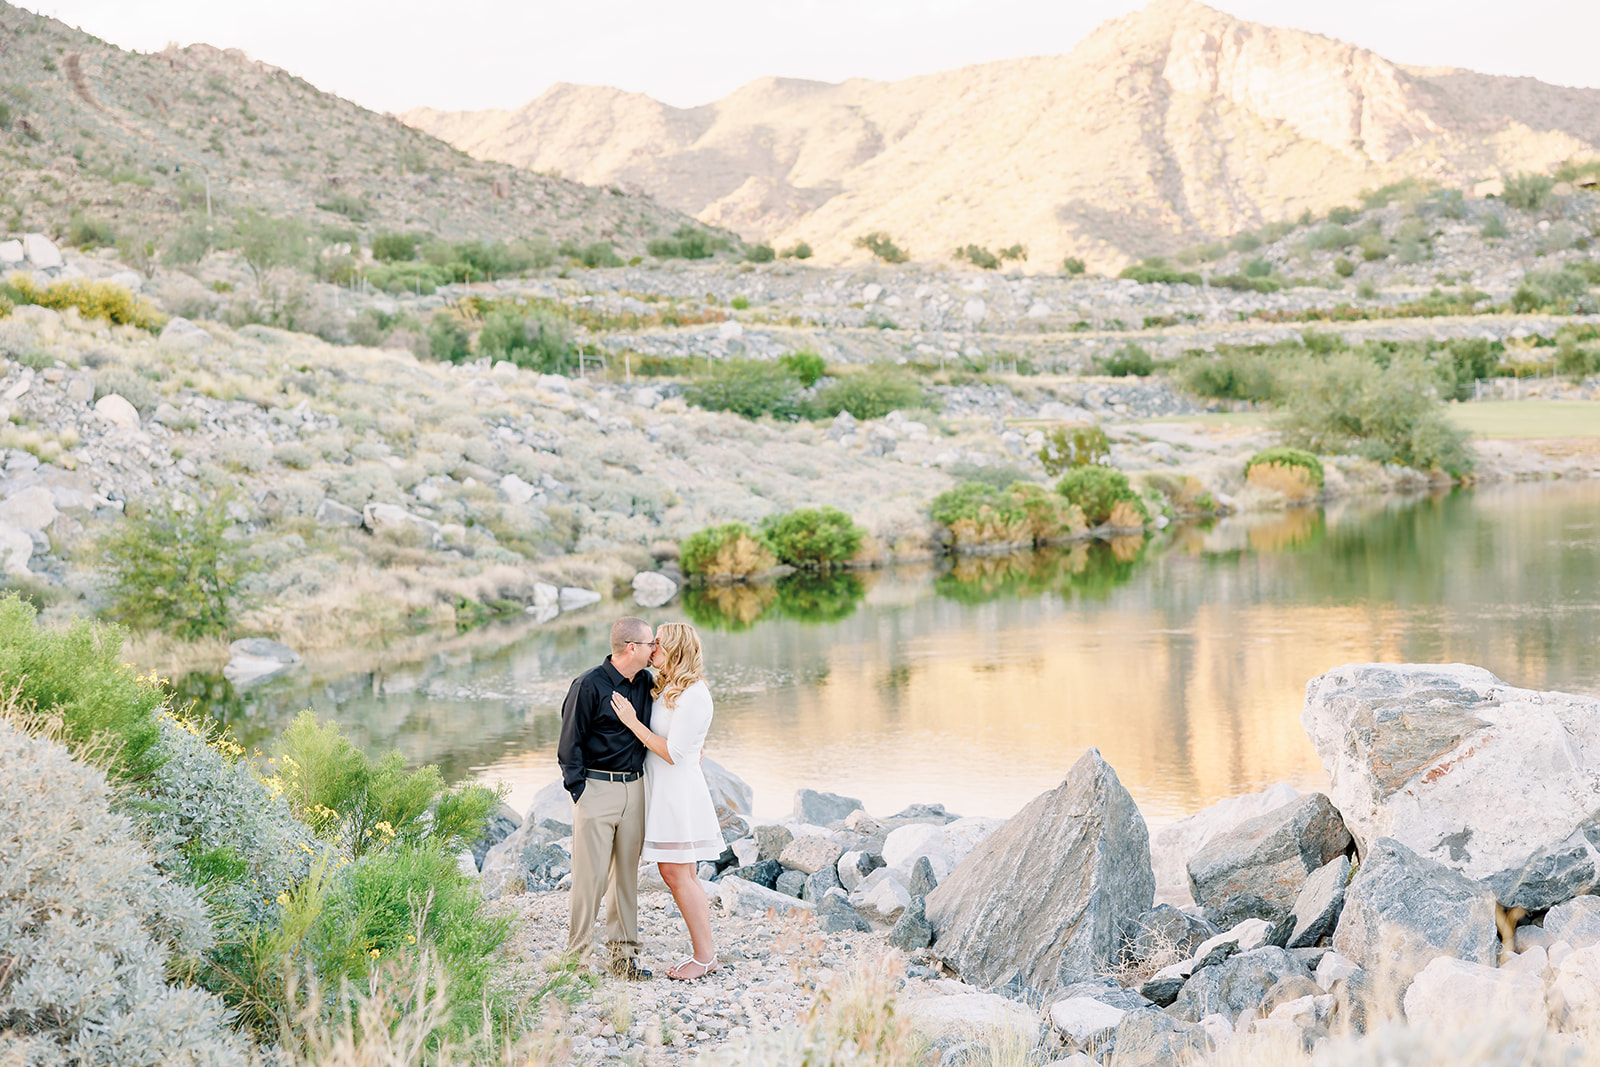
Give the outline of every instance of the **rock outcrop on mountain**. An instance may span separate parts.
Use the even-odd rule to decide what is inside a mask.
[[[517,110],[443,113],[421,107],[400,117],[477,157],[649,193],[668,206],[778,246],[806,239],[824,262],[862,256],[851,241],[868,231],[885,230],[920,260],[942,260],[967,242],[997,248],[1023,243],[1034,266],[1050,266],[1073,254],[1099,269],[1278,219],[1353,201],[1361,190],[1409,177],[1458,186],[1593,153],[1600,144],[1600,92],[1456,70],[1407,68],[1359,47],[1305,32],[1242,21],[1191,0],[1159,0],[1134,14],[1105,23],[1067,55],[995,62],[891,83],[854,79],[837,84],[767,77],[707,106],[681,109],[616,89],[561,84]]]

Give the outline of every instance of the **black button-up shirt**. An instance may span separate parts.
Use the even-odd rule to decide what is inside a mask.
[[[611,709],[611,693],[620,692],[634,705],[642,724],[650,724],[653,680],[649,670],[641,668],[630,682],[613,665],[609,654],[602,664],[584,673],[573,681],[562,707],[562,724],[558,746],[558,761],[562,769],[564,786],[576,801],[583,792],[587,770],[627,773],[642,771],[647,748]]]

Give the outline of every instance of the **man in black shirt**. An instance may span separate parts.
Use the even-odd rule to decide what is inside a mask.
[[[643,724],[650,724],[652,676],[646,668],[655,646],[650,626],[640,618],[619,618],[610,631],[611,656],[573,681],[563,705],[558,755],[564,785],[574,799],[569,949],[577,952],[580,964],[589,965],[594,947],[594,926],[603,892],[607,916],[606,932],[612,973],[628,979],[646,979],[652,974],[638,965],[637,882],[645,829],[645,794],[642,776],[646,748],[611,709],[611,694],[618,691],[635,706]]]

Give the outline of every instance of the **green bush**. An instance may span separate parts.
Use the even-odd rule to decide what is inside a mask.
[[[1357,210],[1346,206],[1337,206],[1329,210],[1328,219],[1330,223],[1342,226],[1347,225],[1354,220],[1357,214]]]
[[[812,405],[814,416],[821,418],[833,418],[841,411],[847,411],[858,420],[869,420],[883,417],[892,411],[916,409],[925,405],[927,400],[920,385],[906,373],[881,366],[861,373],[845,375],[819,391]]]
[[[784,250],[780,255],[784,258],[793,258],[803,260],[811,258],[813,251],[810,245],[803,241],[799,241],[795,245],[788,249]]]
[[[1258,277],[1240,273],[1229,275],[1218,275],[1211,277],[1208,284],[1214,287],[1226,288],[1237,291],[1251,291],[1261,293],[1270,293],[1279,291],[1282,287],[1281,282],[1269,277]]]
[[[833,507],[799,509],[766,519],[761,526],[761,535],[779,562],[806,569],[826,568],[847,562],[858,550],[865,533],[847,514]]]
[[[1505,350],[1503,342],[1479,338],[1450,340],[1445,347],[1445,358],[1441,361],[1442,377],[1446,388],[1447,398],[1462,401],[1472,399],[1475,392],[1475,381],[1493,376]]]
[[[621,266],[623,262],[616,253],[611,243],[606,241],[601,241],[588,244],[581,249],[578,257],[585,267],[592,269],[606,267],[614,267]]]
[[[1502,238],[1508,236],[1509,231],[1504,221],[1498,213],[1490,213],[1484,221],[1480,230],[1481,236],[1487,239]]]
[[[771,551],[747,525],[740,523],[729,523],[699,531],[684,540],[680,546],[680,566],[685,574],[694,577],[718,579],[738,579],[770,571],[777,563]]]
[[[1311,485],[1320,490],[1325,485],[1325,474],[1323,466],[1316,456],[1303,450],[1280,446],[1261,451],[1253,455],[1245,464],[1244,473],[1247,478],[1253,468],[1263,465],[1270,465],[1303,469]]]
[[[25,303],[62,310],[75,306],[85,319],[103,319],[115,325],[132,325],[154,333],[167,322],[167,317],[123,286],[107,281],[90,281],[80,278],[57,280],[44,287],[39,286],[30,275],[19,272],[11,275],[7,282],[7,295],[17,303]]]
[[[1097,425],[1078,425],[1070,428],[1058,427],[1048,435],[1037,455],[1047,473],[1053,477],[1073,468],[1091,465],[1104,465],[1110,457],[1110,442],[1103,429]]]
[[[47,629],[37,624],[37,611],[14,592],[0,598],[0,691],[16,691],[16,703],[46,718],[61,720],[58,735],[75,753],[108,740],[115,748],[111,769],[120,778],[147,777],[160,763],[156,748],[160,735],[154,715],[164,699],[153,674],[143,679],[123,666],[121,631],[80,620],[63,630]]]
[[[1007,491],[979,482],[966,482],[938,495],[929,506],[932,520],[950,530],[953,545],[1009,544],[1021,541],[1028,524],[1028,512]]]
[[[443,267],[423,262],[402,261],[384,264],[367,269],[365,277],[373,287],[392,294],[409,293],[420,295],[430,295],[439,287],[450,283],[454,279],[450,271]]]
[[[759,263],[772,262],[777,256],[772,246],[764,243],[759,243],[749,247],[745,257],[748,262]]]
[[[1070,276],[1082,275],[1086,270],[1086,264],[1081,258],[1069,256],[1064,258],[1062,266],[1063,272]]]
[[[1104,373],[1111,377],[1148,376],[1154,372],[1155,366],[1153,356],[1139,344],[1129,343],[1101,362]]]
[[[1149,519],[1148,510],[1123,473],[1108,467],[1091,465],[1078,467],[1068,472],[1057,485],[1057,492],[1081,509],[1085,521],[1092,527],[1101,526],[1111,520],[1121,504],[1132,510],[1118,515],[1120,525],[1131,525],[1127,517],[1136,514],[1139,524]]]
[[[1028,253],[1026,247],[1020,243],[1016,243],[1001,249],[997,254],[1002,261],[1017,262],[1025,262],[1028,258]]]
[[[435,311],[431,319],[428,330],[429,351],[434,359],[444,362],[464,362],[471,358],[470,336],[459,316],[447,310]]]
[[[893,264],[907,262],[909,258],[908,253],[895,244],[889,235],[882,231],[875,231],[857,237],[853,242],[854,247],[865,249],[884,263]]]
[[[686,224],[679,227],[671,238],[656,239],[647,243],[647,250],[650,255],[660,258],[680,258],[692,260],[710,258],[721,244],[703,229]]]
[[[1521,210],[1530,212],[1538,210],[1546,205],[1555,184],[1555,179],[1548,175],[1531,172],[1522,172],[1505,179],[1502,198],[1511,205]]]
[[[801,382],[792,369],[783,364],[743,359],[728,359],[717,364],[711,373],[696,377],[683,389],[686,402],[710,411],[728,411],[751,418],[769,415],[780,418],[797,418],[801,410],[800,390]]]
[[[1519,313],[1543,312],[1560,314],[1575,313],[1593,313],[1597,308],[1596,301],[1589,291],[1591,283],[1588,273],[1573,264],[1568,264],[1559,269],[1539,269],[1527,271],[1512,298],[1512,307]]]
[[[779,364],[797,379],[803,387],[808,388],[826,374],[826,363],[820,355],[810,350],[796,350],[780,358]]]
[[[488,313],[478,337],[478,353],[496,360],[507,360],[518,366],[548,373],[560,373],[574,363],[577,352],[568,321],[542,309],[524,311],[514,306],[499,306]]]
[[[1592,341],[1582,344],[1570,333],[1564,331],[1558,340],[1556,367],[1558,373],[1569,376],[1575,380],[1580,381],[1592,375],[1600,374],[1600,345]]]
[[[264,287],[267,273],[277,267],[302,268],[309,259],[308,230],[299,220],[275,218],[255,209],[247,209],[235,218],[230,233],[226,235],[227,246],[238,251],[257,282],[258,289]]]
[[[115,246],[116,240],[115,232],[110,222],[105,219],[74,213],[69,224],[68,243],[83,249],[91,249]]]
[[[371,248],[373,258],[384,263],[404,262],[414,260],[426,235],[415,233],[379,232],[372,237]]]
[[[1358,244],[1364,261],[1371,262],[1386,258],[1389,254],[1389,244],[1381,234],[1370,233],[1361,237]]]
[[[94,396],[97,401],[105,396],[114,394],[119,395],[129,402],[141,413],[146,415],[153,411],[161,398],[149,381],[134,372],[121,367],[108,367],[95,374]]]
[[[1312,248],[1323,250],[1334,250],[1348,247],[1357,241],[1356,235],[1343,226],[1331,222],[1320,228],[1307,239]]]
[[[955,250],[952,258],[958,261],[964,261],[982,269],[991,270],[997,269],[1000,264],[1000,259],[986,248],[972,244],[968,244]]]
[[[227,537],[233,525],[222,498],[212,498],[176,511],[166,499],[148,506],[113,529],[100,543],[100,555],[109,580],[112,599],[110,614],[136,628],[167,631],[186,639],[227,633],[233,629],[239,611],[248,598],[240,582],[255,566],[243,553],[241,543]]]
[[[1198,273],[1174,270],[1167,265],[1164,259],[1155,257],[1125,268],[1119,273],[1118,278],[1133,280],[1142,284],[1185,284],[1198,286],[1203,284],[1203,279]]]
[[[1438,395],[1438,370],[1416,355],[1398,355],[1381,368],[1361,353],[1342,351],[1323,361],[1304,361],[1287,377],[1276,422],[1285,444],[1318,454],[1356,453],[1378,461],[1402,464],[1420,470],[1441,470],[1456,476],[1470,471],[1473,462],[1464,434],[1447,423]]]
[[[1243,400],[1257,402],[1273,399],[1277,394],[1279,377],[1285,368],[1285,359],[1274,351],[1250,346],[1218,346],[1215,355],[1199,352],[1188,355],[1178,366],[1177,377],[1184,387],[1201,397]]]
[[[1332,266],[1335,274],[1342,278],[1347,278],[1352,276],[1356,269],[1354,264],[1348,259],[1342,256],[1335,259]]]

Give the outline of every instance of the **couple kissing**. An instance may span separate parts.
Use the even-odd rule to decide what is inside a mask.
[[[692,954],[667,971],[668,978],[692,981],[718,969],[710,925],[709,902],[698,877],[698,861],[718,859],[726,847],[700,764],[702,748],[713,714],[712,698],[704,677],[701,645],[696,629],[685,623],[665,623],[654,632],[644,620],[627,616],[615,622],[610,631],[611,652],[603,663],[574,679],[563,704],[558,756],[565,787],[574,800],[569,946],[581,966],[591,966],[595,946],[594,927],[603,895],[611,974],[634,981],[653,977],[638,961],[637,874],[641,860],[655,862],[684,919],[692,942]]]

